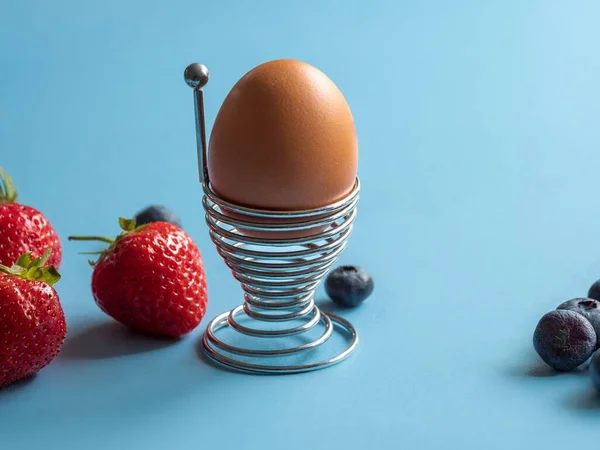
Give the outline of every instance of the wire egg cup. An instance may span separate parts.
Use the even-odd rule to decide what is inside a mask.
[[[185,82],[194,89],[194,99],[199,177],[203,187],[203,206],[210,237],[220,255],[244,291],[244,303],[215,317],[208,325],[202,339],[203,350],[213,361],[230,368],[246,372],[273,374],[306,372],[331,366],[344,360],[354,351],[358,343],[358,335],[352,324],[338,315],[321,311],[314,302],[315,292],[346,246],[356,218],[360,187],[358,176],[350,193],[344,198],[330,205],[304,211],[271,211],[244,207],[230,203],[219,197],[212,188],[208,177],[203,97],[202,88],[207,84],[209,75],[206,66],[196,63],[188,66],[184,73]],[[333,356],[320,357],[317,350],[327,344],[335,330],[349,337],[343,350],[335,352]],[[300,336],[306,341],[311,331],[321,324],[322,334],[299,345],[291,345],[292,336]],[[243,345],[232,345],[218,335],[226,330],[231,331],[243,340]],[[277,344],[275,348],[260,348],[249,345],[254,338],[267,339]],[[292,362],[291,358],[301,354],[307,358],[301,362]],[[274,321],[278,324],[276,328],[268,328]]]

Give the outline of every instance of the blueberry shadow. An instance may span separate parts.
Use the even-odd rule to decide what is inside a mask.
[[[559,371],[546,364],[532,348],[524,348],[521,356],[516,359],[515,363],[503,366],[507,371],[508,375],[519,378],[523,377],[530,378],[574,377],[588,376],[588,372],[589,360],[585,362],[577,368],[571,371]]]
[[[25,388],[35,381],[37,374],[34,374],[28,377],[17,381],[11,384],[0,389],[0,398],[4,395],[9,395],[15,392]]]
[[[587,364],[585,363],[581,366],[571,371],[566,372],[564,371],[559,371],[545,364],[542,360],[538,360],[524,370],[522,374],[527,377],[538,378],[543,378],[565,376],[588,376],[587,368]]]
[[[341,306],[335,303],[331,300],[327,298],[315,299],[315,302],[318,308],[324,312],[330,312],[334,314],[342,314],[345,312],[349,312],[355,310],[361,309],[362,304],[355,307],[350,308]]]
[[[567,403],[567,407],[577,410],[596,410],[600,411],[600,395],[597,390],[590,386],[586,391],[580,392],[576,395],[568,399]]]
[[[159,338],[134,332],[116,322],[105,322],[95,324],[73,335],[68,337],[60,353],[58,358],[73,360],[107,359],[153,351],[170,346],[179,341],[178,339]]]

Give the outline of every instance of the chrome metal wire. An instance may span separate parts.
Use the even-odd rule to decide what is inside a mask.
[[[358,335],[352,324],[337,315],[322,312],[314,303],[314,292],[345,248],[353,227],[359,196],[360,184],[357,178],[354,188],[347,197],[331,205],[311,210],[287,212],[261,210],[241,207],[224,201],[212,189],[208,180],[203,183],[204,194],[203,205],[211,239],[216,246],[218,252],[241,285],[244,292],[244,303],[228,312],[222,313],[210,322],[202,340],[207,355],[220,364],[243,371],[265,373],[292,373],[309,371],[330,366],[348,357],[358,345]],[[248,338],[261,338],[278,339],[277,349],[263,349],[229,344],[217,334],[225,328]],[[332,356],[320,357],[316,349],[327,344],[334,331],[345,333],[348,343],[344,349]],[[323,330],[320,336],[300,345],[289,345],[289,336],[306,334],[320,325]],[[292,363],[286,359],[302,352],[307,355],[301,363]],[[275,330],[264,326],[274,322],[279,325]]]

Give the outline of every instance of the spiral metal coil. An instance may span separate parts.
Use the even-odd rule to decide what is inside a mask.
[[[276,212],[246,208],[228,203],[215,194],[208,182],[203,183],[204,194],[203,201],[210,237],[216,246],[218,252],[243,288],[245,303],[220,315],[210,322],[202,340],[204,349],[208,356],[218,363],[241,371],[267,373],[298,373],[328,367],[343,360],[353,352],[358,342],[357,332],[349,322],[336,315],[322,312],[314,303],[314,292],[344,249],[353,227],[359,196],[359,178],[347,198],[333,204],[308,211]],[[282,346],[290,336],[306,333],[319,325],[324,330],[320,336],[300,345],[269,349],[263,349],[235,346],[218,337],[219,330],[228,329],[249,337],[279,339]],[[285,363],[286,357],[303,352],[315,351],[329,340],[335,330],[346,333],[349,342],[344,350],[330,357],[295,364]],[[257,363],[274,357],[283,357],[284,363]],[[279,322],[278,329],[265,329],[264,324]],[[296,232],[293,238],[280,234]],[[251,322],[251,326],[240,323]]]

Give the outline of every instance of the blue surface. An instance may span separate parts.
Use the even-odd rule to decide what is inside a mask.
[[[210,305],[206,319],[192,335],[171,347],[131,336],[113,324],[94,306],[89,287],[90,272],[78,244],[66,242],[59,292],[69,321],[69,338],[62,356],[31,381],[0,392],[0,446],[12,450],[40,448],[61,450],[209,448],[280,449],[330,448],[353,449],[551,449],[597,442],[600,407],[585,373],[551,377],[532,352],[531,337],[539,316],[565,300],[583,294],[600,273],[599,143],[599,2],[589,1],[312,1],[146,1],[40,1],[2,2],[0,10],[0,160],[19,184],[22,200],[44,210],[63,237],[73,233],[115,234],[117,215],[131,215],[149,203],[164,203],[176,210],[201,248],[209,276]],[[323,69],[340,86],[355,114],[361,145],[362,198],[355,231],[340,263],[358,263],[374,273],[376,292],[360,309],[345,313],[361,332],[360,348],[347,362],[324,371],[285,377],[244,376],[212,368],[197,356],[197,345],[209,318],[241,301],[240,290],[208,240],[197,181],[191,90],[182,82],[182,70],[192,61],[207,63],[213,76],[205,94],[209,127],[228,90],[243,73],[263,61],[282,57],[301,58]]]

